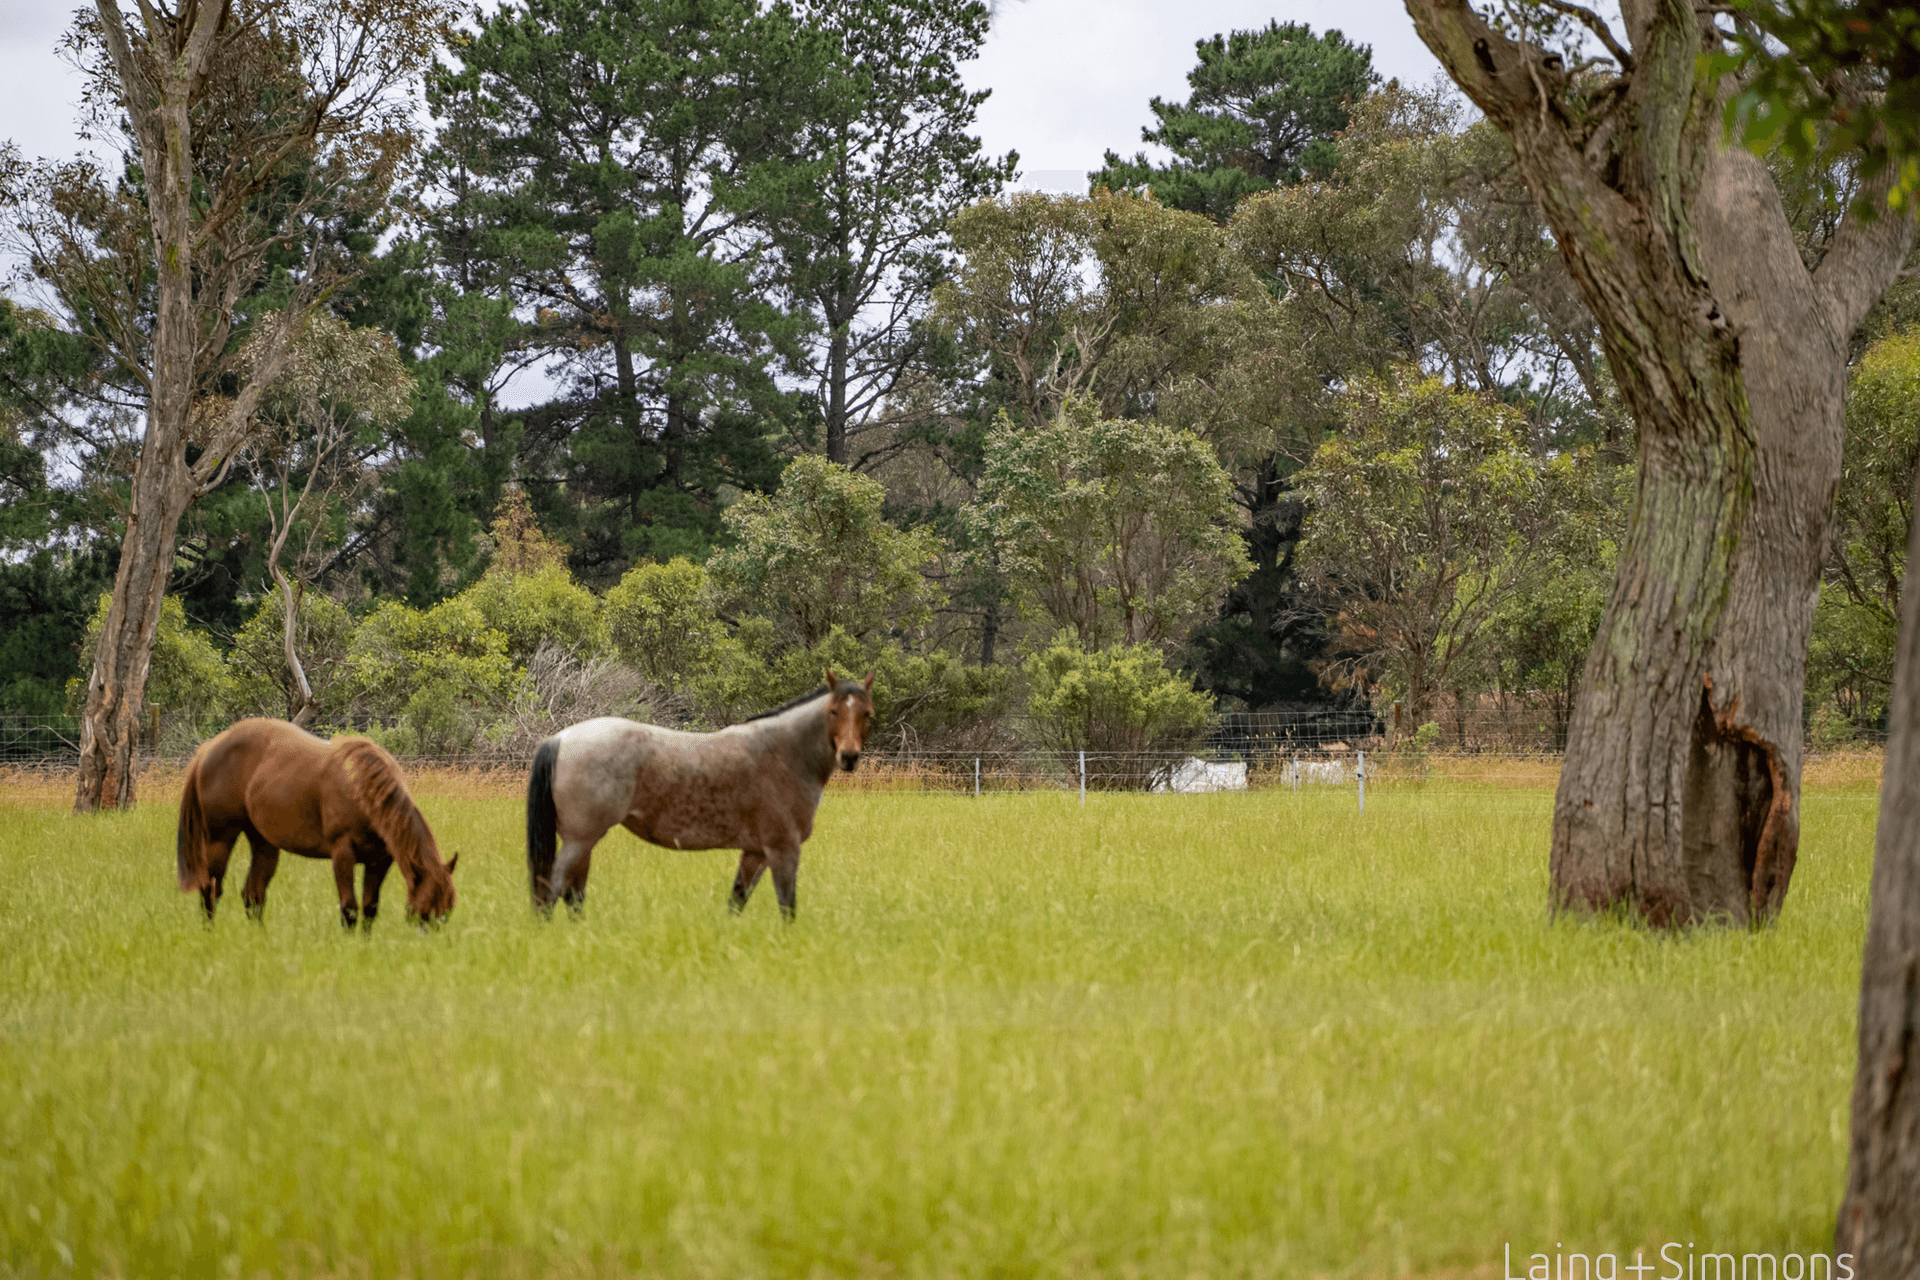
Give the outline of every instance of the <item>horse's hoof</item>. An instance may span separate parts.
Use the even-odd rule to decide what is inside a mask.
[[[355,926],[357,922],[357,915],[353,910],[343,908],[340,913],[342,926],[348,930],[352,930]]]

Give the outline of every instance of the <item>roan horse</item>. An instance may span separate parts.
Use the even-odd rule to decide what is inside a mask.
[[[328,743],[284,721],[246,718],[200,746],[188,770],[181,800],[177,847],[178,885],[183,892],[199,891],[209,922],[219,899],[234,841],[244,831],[252,854],[242,897],[249,917],[262,917],[266,892],[282,851],[332,860],[343,926],[371,925],[378,911],[381,882],[396,861],[408,885],[408,916],[427,922],[451,912],[456,897],[450,876],[459,857],[443,864],[429,827],[407,793],[398,765],[381,746],[363,737],[341,737]],[[352,873],[357,862],[365,865],[361,905],[356,909]]]
[[[592,850],[611,827],[621,824],[645,841],[677,849],[740,848],[742,853],[730,901],[733,912],[743,910],[763,872],[771,869],[780,909],[789,921],[795,912],[797,864],[826,784],[836,768],[852,771],[859,761],[872,711],[871,680],[840,682],[829,669],[824,688],[752,720],[709,734],[682,732],[615,718],[590,719],[541,742],[533,760],[527,803],[528,861],[533,904],[544,912],[561,898],[576,912],[583,904]]]

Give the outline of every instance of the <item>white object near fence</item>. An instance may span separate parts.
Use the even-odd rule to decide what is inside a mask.
[[[1079,778],[1080,800],[1081,807],[1085,808],[1086,798],[1086,756],[1084,751],[1079,751]]]
[[[974,784],[973,789],[976,799],[980,794],[980,760],[977,756],[974,761]]]
[[[1363,751],[1357,753],[1357,762],[1355,772],[1358,790],[1358,811],[1364,815],[1365,797],[1365,757]]]
[[[1160,776],[1155,778],[1149,790],[1157,792],[1199,793],[1248,789],[1247,766],[1245,762],[1210,763],[1194,756],[1171,766]]]
[[[1292,762],[1292,774],[1293,788],[1297,791],[1301,783],[1337,785],[1342,785],[1351,778],[1346,765],[1336,760],[1302,762],[1296,758]]]

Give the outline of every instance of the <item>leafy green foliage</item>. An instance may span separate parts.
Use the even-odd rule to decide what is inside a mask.
[[[1914,483],[1920,463],[1920,329],[1883,339],[1870,348],[1852,374],[1847,407],[1841,482],[1836,494],[1833,548],[1827,567],[1827,584],[1815,616],[1807,689],[1810,712],[1829,704],[1855,729],[1879,729],[1891,690],[1894,648],[1913,511]]]
[[[793,138],[829,77],[827,43],[785,7],[762,8],[748,0],[526,0],[488,15],[454,50],[461,66],[437,79],[434,101],[460,121],[468,182],[441,221],[480,243],[513,301],[537,317],[519,341],[565,368],[569,394],[531,416],[523,464],[566,479],[568,502],[554,505],[578,568],[591,580],[610,581],[635,558],[697,551],[711,529],[718,485],[762,482],[752,438],[778,431],[788,405],[771,377],[776,358],[794,358],[802,322],[775,292],[765,228],[794,209],[822,166],[817,156],[796,160]],[[717,426],[745,447],[705,448]]]
[[[897,393],[925,372],[931,336],[921,326],[931,290],[947,272],[947,223],[959,209],[995,192],[1012,173],[1016,157],[985,158],[970,128],[988,91],[969,92],[958,65],[975,57],[987,33],[988,6],[976,0],[828,0],[808,6],[809,27],[819,29],[831,52],[831,69],[814,100],[814,114],[795,138],[795,162],[817,174],[814,191],[771,226],[792,291],[803,300],[813,322],[803,361],[829,460],[859,467],[848,432],[877,417],[896,430],[906,416]]]
[[[564,568],[554,565],[525,572],[491,570],[457,599],[471,603],[483,627],[504,637],[507,655],[516,666],[524,667],[543,643],[554,643],[582,657],[594,656],[607,647],[600,599],[573,581]]]
[[[784,642],[813,649],[837,626],[855,639],[907,633],[924,625],[944,597],[921,571],[941,550],[929,530],[896,530],[884,517],[885,490],[879,483],[812,454],[791,461],[774,496],[746,494],[725,511],[724,522],[734,544],[715,553],[706,566],[714,600],[722,613],[737,617],[756,614],[773,619]]]
[[[1050,424],[1025,432],[1004,417],[988,442],[986,471],[967,517],[979,543],[991,547],[1020,596],[1091,650],[1116,642],[1170,647],[1184,639],[1189,628],[1216,608],[1223,592],[1249,569],[1244,544],[1232,525],[1230,479],[1208,446],[1192,433],[1151,421],[1102,418],[1089,400],[1075,400]]]
[[[1904,210],[1920,187],[1920,9],[1898,0],[1745,0],[1734,10],[1744,21],[1733,28],[1733,52],[1717,56],[1710,65],[1715,74],[1737,73],[1743,83],[1725,105],[1729,129],[1757,152],[1778,145],[1802,165],[1857,154],[1861,178],[1870,184],[1884,173],[1891,179],[1885,201],[1893,210]]]
[[[285,658],[283,644],[285,611],[279,598],[270,595],[262,599],[259,606],[234,637],[233,644],[224,657],[230,680],[226,709],[231,717],[258,716],[289,719],[302,703]],[[340,724],[347,709],[347,666],[355,620],[341,604],[321,593],[309,593],[302,602],[296,641],[303,667],[318,703],[318,724]]]
[[[1224,224],[1243,196],[1329,172],[1334,165],[1334,137],[1347,126],[1349,108],[1365,96],[1376,82],[1368,46],[1351,44],[1337,29],[1316,37],[1307,24],[1270,21],[1266,29],[1241,31],[1196,42],[1199,65],[1187,75],[1192,94],[1184,106],[1154,98],[1150,105],[1160,124],[1142,131],[1142,140],[1172,150],[1175,160],[1158,166],[1141,152],[1129,163],[1108,150],[1104,168],[1092,176],[1093,186],[1123,189],[1150,186],[1156,199],[1169,207],[1198,212]]]
[[[477,739],[484,725],[484,711],[502,706],[519,678],[509,653],[507,635],[488,625],[479,605],[462,594],[423,612],[396,601],[384,601],[356,627],[347,655],[346,691],[357,713],[396,727],[383,738],[394,751],[437,753],[462,749]]]
[[[1042,744],[1060,752],[1118,753],[1165,752],[1188,746],[1205,727],[1213,711],[1213,698],[1194,689],[1185,677],[1168,669],[1160,652],[1151,646],[1116,644],[1089,653],[1072,634],[1063,632],[1044,648],[1028,656],[1022,666],[1030,687],[1027,712]],[[1100,771],[1092,771],[1091,785],[1133,789],[1143,784],[1152,765],[1130,762],[1104,762]]]
[[[750,619],[714,651],[711,668],[691,682],[695,705],[707,720],[716,724],[736,723],[820,687],[826,669],[857,678],[873,673],[875,713],[869,740],[876,747],[950,746],[975,734],[990,736],[997,720],[1011,709],[1014,679],[1012,667],[971,665],[944,651],[915,654],[890,637],[857,638],[837,626],[815,647],[780,646],[767,619]]]
[[[712,661],[715,651],[726,639],[726,631],[707,605],[707,577],[703,567],[682,556],[663,563],[650,562],[635,566],[606,595],[603,608],[610,642],[623,661],[645,672],[650,679],[663,688],[677,688]]]
[[[1428,720],[1431,698],[1482,657],[1489,623],[1504,606],[1529,595],[1556,571],[1549,531],[1567,501],[1589,491],[1579,483],[1582,458],[1567,455],[1546,463],[1527,451],[1520,415],[1491,398],[1453,389],[1408,369],[1389,382],[1363,378],[1342,400],[1344,427],[1295,479],[1312,506],[1298,556],[1302,575],[1336,604],[1340,650],[1323,672],[1329,683],[1367,689],[1377,680],[1391,697],[1405,700],[1414,724]]]
[[[966,258],[937,293],[936,320],[969,348],[983,354],[1012,404],[1008,410],[1023,426],[1039,426],[1073,396],[1094,396],[1105,413],[1118,416],[1147,408],[1158,393],[1217,369],[1227,333],[1271,320],[1266,295],[1220,228],[1203,218],[1130,193],[1102,191],[1090,197],[1019,194],[974,205],[953,219],[953,241]]]
[[[145,710],[164,719],[173,747],[193,744],[222,719],[231,698],[232,681],[223,657],[210,636],[190,625],[180,598],[169,596],[163,600],[148,676]],[[82,671],[91,669],[93,653],[111,603],[111,593],[101,595],[85,632],[79,664]],[[77,674],[67,685],[69,712],[77,712],[86,695],[85,679]]]

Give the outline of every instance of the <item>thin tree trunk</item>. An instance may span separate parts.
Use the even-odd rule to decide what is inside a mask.
[[[1660,925],[1765,920],[1779,909],[1796,859],[1805,659],[1839,459],[1847,338],[1903,260],[1913,230],[1911,218],[1850,219],[1816,272],[1804,268],[1769,175],[1750,154],[1721,147],[1720,87],[1696,74],[1697,58],[1715,42],[1709,12],[1681,4],[1628,4],[1634,49],[1616,93],[1579,99],[1556,54],[1502,36],[1461,0],[1406,0],[1424,40],[1513,143],[1517,161],[1597,322],[1619,387],[1639,426],[1640,480],[1616,581],[1580,686],[1555,811],[1550,867],[1554,907],[1626,908]]]
[[[848,452],[847,435],[847,391],[849,338],[846,325],[840,324],[834,328],[828,347],[828,399],[825,408],[825,452],[828,460],[842,466],[847,465]]]
[[[1920,1275],[1920,1073],[1915,1050],[1920,1044],[1920,592],[1906,592],[1902,601],[1896,671],[1889,709],[1889,737],[1884,762],[1860,1000],[1858,1062],[1851,1110],[1851,1146],[1847,1182],[1836,1229],[1835,1254],[1852,1254],[1853,1273],[1867,1280]],[[1908,561],[1920,554],[1920,524],[1910,530]]]
[[[297,639],[300,622],[300,588],[276,563],[273,567],[273,576],[282,594],[284,612],[283,623],[283,650],[298,701],[289,716],[290,723],[303,728],[311,724],[317,715],[318,703],[297,652]]]

